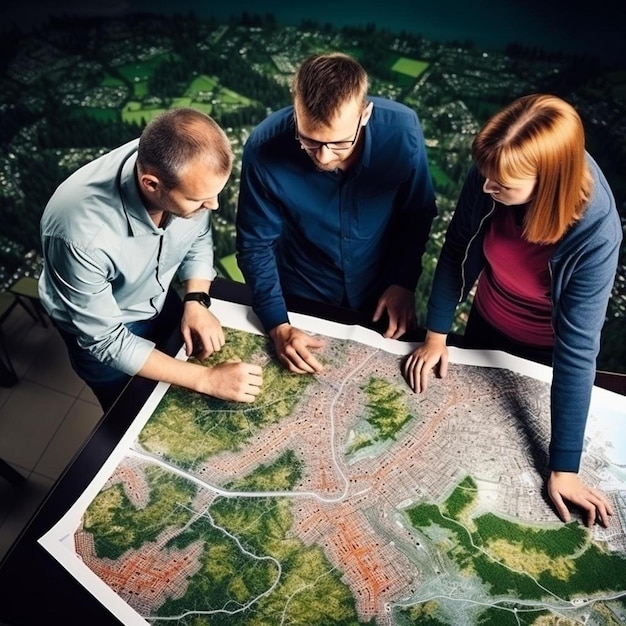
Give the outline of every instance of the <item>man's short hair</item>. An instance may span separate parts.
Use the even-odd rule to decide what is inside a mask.
[[[294,100],[314,124],[329,125],[341,107],[346,103],[354,99],[362,101],[362,105],[366,107],[369,83],[367,74],[362,66],[352,57],[343,53],[335,52],[332,53],[312,55],[301,64],[294,77],[292,87]]]
[[[234,159],[230,142],[225,132],[209,115],[192,108],[181,107],[171,109],[160,114],[149,122],[142,133],[139,141],[137,162],[142,171],[149,171],[157,175],[166,188],[173,188],[178,185],[180,174],[188,163],[197,159],[206,159],[208,167],[217,175],[229,175],[232,169]]]

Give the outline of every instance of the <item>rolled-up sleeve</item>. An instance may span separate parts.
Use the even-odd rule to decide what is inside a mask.
[[[136,374],[145,363],[155,344],[130,332],[124,324],[125,318],[113,294],[110,278],[116,272],[102,251],[83,249],[59,237],[44,238],[45,254],[49,260],[45,280],[41,282],[40,291],[42,302],[63,329],[77,335],[78,343],[102,362],[131,375]],[[53,313],[61,309],[63,314],[58,316]]]
[[[190,248],[181,263],[177,273],[179,279],[183,282],[190,279],[203,279],[211,281],[215,278],[216,274],[214,266],[214,253],[212,232],[209,219],[207,214],[206,226],[201,233],[196,236]]]

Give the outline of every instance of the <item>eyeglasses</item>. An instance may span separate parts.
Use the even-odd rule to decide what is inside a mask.
[[[347,150],[353,146],[359,137],[361,123],[363,112],[359,117],[353,140],[330,142],[322,142],[303,136],[299,134],[296,115],[294,110],[295,132],[295,138],[305,150],[317,151],[324,146],[333,152]]]

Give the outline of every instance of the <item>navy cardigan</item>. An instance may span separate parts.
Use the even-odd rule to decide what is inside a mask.
[[[554,338],[553,372],[551,390],[551,417],[550,466],[552,470],[577,472],[579,468],[602,328],[615,277],[622,237],[622,229],[614,198],[607,181],[595,161],[588,154],[588,160],[594,183],[592,197],[581,219],[569,229],[556,247],[549,264],[551,281],[552,319]],[[465,299],[484,266],[483,241],[487,222],[498,205],[482,189],[484,179],[473,165],[466,179],[438,261],[429,302],[427,328],[438,333],[449,333],[457,304]]]

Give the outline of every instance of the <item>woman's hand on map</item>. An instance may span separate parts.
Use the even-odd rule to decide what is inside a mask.
[[[324,340],[311,336],[287,323],[283,323],[270,330],[269,334],[273,341],[277,356],[282,363],[291,371],[295,373],[316,373],[323,371],[323,366],[312,353],[308,348],[320,348],[325,344]]]
[[[424,343],[408,356],[403,365],[402,372],[412,390],[416,393],[425,392],[427,388],[429,375],[432,370],[442,378],[447,375],[448,359],[448,350],[446,344],[447,335],[431,331],[427,331],[426,337]]]
[[[607,527],[609,523],[609,516],[613,514],[613,508],[604,494],[585,485],[579,477],[577,473],[552,471],[548,481],[548,493],[555,507],[560,518],[566,523],[570,521],[571,516],[567,507],[564,502],[564,499],[586,511],[586,525],[590,527],[599,521],[602,526]]]

